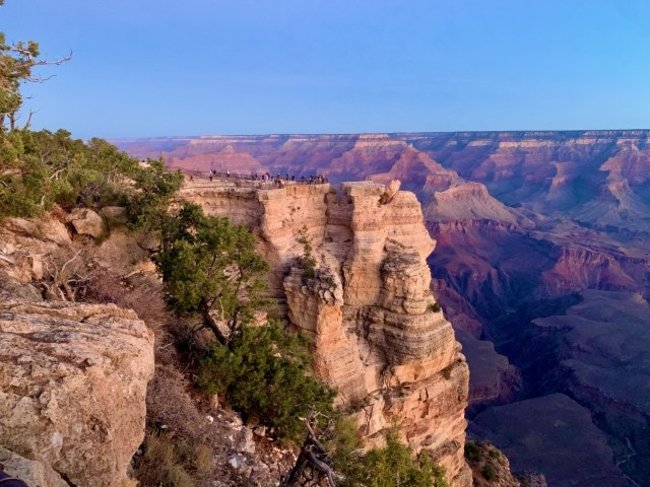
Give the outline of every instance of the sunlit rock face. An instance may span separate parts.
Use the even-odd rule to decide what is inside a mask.
[[[111,305],[79,304],[64,302],[7,301],[0,303],[0,436],[3,446],[36,462],[28,465],[24,458],[22,463],[35,479],[51,478],[43,485],[59,487],[55,476],[48,474],[50,467],[67,479],[70,485],[128,487],[136,484],[127,475],[131,459],[144,437],[146,389],[154,371],[153,334],[133,311]],[[14,461],[17,472],[24,472]]]
[[[260,236],[260,249],[271,264],[272,293],[286,310],[288,319],[296,326],[312,335],[315,371],[340,391],[338,401],[351,409],[368,446],[381,445],[388,429],[397,423],[404,438],[416,450],[427,449],[445,469],[454,486],[471,486],[471,475],[463,456],[466,422],[464,416],[468,393],[468,369],[450,324],[444,317],[430,291],[431,278],[426,259],[435,246],[424,225],[422,211],[414,194],[371,182],[345,183],[336,191],[329,184],[291,185],[276,189],[255,189],[251,183],[196,183],[187,184],[180,196],[202,205],[208,213],[226,216],[253,229]],[[297,259],[304,254],[304,241],[310,242],[316,265],[314,271],[306,272]]]

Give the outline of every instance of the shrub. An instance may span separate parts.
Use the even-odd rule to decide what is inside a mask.
[[[334,470],[344,475],[347,480],[341,485],[350,486],[362,476],[361,451],[361,444],[360,439],[355,422],[351,418],[340,415],[335,418],[333,436],[326,441],[326,448],[331,454]]]
[[[428,308],[432,311],[437,313],[441,311],[441,307],[439,303],[437,301],[436,303],[430,304]]]
[[[481,450],[477,443],[468,440],[465,444],[464,453],[466,459],[473,463],[480,461],[481,457]]]
[[[162,249],[155,259],[158,270],[162,277],[169,307],[180,316],[200,318],[204,327],[209,328],[222,345],[228,345],[238,328],[251,322],[257,313],[263,309],[267,303],[266,297],[268,264],[256,251],[256,237],[243,226],[232,224],[227,218],[205,215],[200,206],[185,202],[176,213],[162,216]],[[225,334],[219,326],[219,322],[227,324],[229,334]]]
[[[304,339],[289,335],[277,324],[272,322],[265,326],[255,327],[245,326],[236,330],[228,347],[216,343],[207,355],[199,362],[198,385],[210,394],[223,393],[232,407],[241,413],[245,421],[255,417],[263,424],[274,428],[278,437],[288,440],[298,440],[304,431],[304,423],[300,418],[305,417],[313,410],[329,414],[333,408],[334,391],[323,383],[310,375],[309,356]]]
[[[448,487],[445,477],[445,472],[441,467],[434,465],[430,457],[425,452],[414,458],[410,449],[399,441],[395,431],[388,434],[386,446],[381,449],[373,449],[360,459],[360,465],[357,471],[351,475],[348,473],[345,485],[350,487],[358,485],[363,485],[369,487]]]
[[[156,209],[167,202],[169,198],[180,186],[182,179],[180,174],[166,172],[161,161],[152,161],[148,166],[141,166],[138,161],[102,139],[94,138],[87,143],[81,140],[72,138],[70,133],[64,130],[53,132],[47,130],[35,131],[24,129],[16,129],[7,133],[0,133],[0,217],[30,217],[50,208],[54,202],[68,210],[79,205],[95,209],[105,206],[127,206],[131,223],[141,222]]]
[[[308,231],[306,226],[303,226],[299,232],[299,236],[297,240],[303,247],[303,254],[298,259],[298,263],[303,272],[303,282],[316,278],[317,274],[317,266],[316,260],[313,255],[313,247],[310,239],[308,235]]]
[[[202,445],[193,446],[182,440],[173,440],[165,435],[152,433],[147,435],[142,456],[135,461],[135,476],[143,486],[161,487],[191,487],[195,485],[198,478],[210,473],[213,469],[213,452],[209,447]]]
[[[486,480],[492,480],[496,477],[496,472],[494,466],[490,463],[488,463],[482,468],[481,473]]]

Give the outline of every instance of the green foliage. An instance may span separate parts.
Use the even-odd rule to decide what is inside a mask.
[[[170,199],[182,184],[183,178],[181,172],[166,172],[163,161],[149,161],[148,165],[137,170],[134,175],[135,186],[138,190],[131,198],[127,205],[129,222],[132,227],[144,230],[160,229]]]
[[[245,227],[233,224],[226,218],[205,215],[199,206],[185,202],[174,213],[163,216],[161,227],[161,249],[156,258],[156,264],[162,276],[168,304],[177,314],[186,317],[199,316],[206,327],[213,331],[217,341],[200,361],[198,368],[198,385],[207,392],[224,394],[233,408],[239,411],[246,420],[255,417],[263,424],[273,427],[279,437],[295,441],[304,432],[304,422],[299,418],[307,416],[310,411],[331,412],[334,392],[324,384],[310,375],[310,358],[305,340],[299,336],[289,334],[272,320],[267,326],[251,326],[256,314],[266,308],[267,273],[269,266],[256,251],[256,239]],[[221,324],[228,325],[228,334],[222,332]]]
[[[305,340],[297,335],[290,335],[277,324],[272,322],[265,326],[254,327],[246,326],[237,329],[228,347],[216,344],[199,364],[198,383],[207,392],[224,394],[233,408],[240,412],[245,420],[256,418],[263,424],[274,427],[278,436],[290,440],[298,440],[304,432],[304,422],[300,419],[305,417],[312,411],[331,413],[335,392],[310,374],[310,359]]]
[[[438,302],[437,302],[430,305],[429,304],[429,309],[434,312],[440,312],[442,308]]]
[[[491,463],[487,463],[481,470],[481,473],[485,479],[489,481],[494,479],[496,475],[496,471],[494,467]]]
[[[361,478],[363,474],[363,469],[360,438],[355,421],[340,414],[335,419],[333,435],[327,440],[325,445],[332,458],[332,463],[335,471],[343,475],[347,479],[341,483],[343,487],[351,487],[356,485],[357,480]]]
[[[77,206],[84,206],[95,209],[105,206],[128,206],[130,222],[139,223],[150,214],[165,206],[171,196],[180,186],[182,177],[178,174],[165,172],[161,163],[156,161],[144,166],[108,142],[96,138],[87,143],[71,137],[70,133],[64,130],[54,132],[46,131],[13,130],[7,133],[0,133],[0,150],[3,156],[0,160],[0,218],[11,216],[29,217],[49,208],[54,202],[67,209]]]
[[[173,440],[165,435],[147,434],[143,456],[135,461],[135,476],[143,486],[160,487],[191,487],[197,484],[196,479],[210,473],[213,469],[212,451],[209,447],[200,444],[193,446],[182,440]]]
[[[336,467],[347,477],[343,484],[346,487],[362,486],[367,487],[448,487],[443,469],[433,464],[429,456],[424,453],[414,458],[410,449],[399,441],[396,432],[391,432],[387,437],[387,442],[384,448],[371,450],[355,462],[350,462],[352,468]]]
[[[303,226],[299,233],[299,236],[297,242],[303,245],[303,252],[302,256],[298,257],[298,264],[302,271],[302,282],[306,285],[312,280],[317,280],[330,286],[334,286],[335,282],[334,277],[326,267],[318,267],[316,259],[313,255],[313,248],[311,240],[308,235],[307,227]],[[324,261],[324,257],[321,253],[321,261]]]
[[[303,271],[303,280],[306,281],[316,277],[316,260],[313,256],[313,247],[307,233],[307,227],[303,226],[299,233],[298,243],[303,244],[303,255],[298,258],[298,262]]]
[[[34,41],[11,43],[7,42],[5,34],[0,31],[0,132],[5,131],[7,121],[12,129],[15,125],[16,115],[22,104],[23,99],[19,89],[23,82],[35,80],[31,71],[36,67],[45,63],[39,59],[39,45]]]
[[[477,443],[468,440],[465,444],[464,454],[466,459],[472,463],[476,463],[480,461],[481,457],[481,449]]]
[[[266,273],[270,267],[256,251],[256,238],[244,226],[232,224],[228,219],[214,216],[206,216],[198,205],[185,202],[176,213],[164,217],[161,227],[162,241],[161,250],[156,259],[158,269],[162,276],[169,306],[179,315],[201,315],[205,325],[209,327],[224,345],[229,339],[220,333],[217,321],[227,324],[232,336],[237,328],[252,321],[254,317],[266,304],[265,293],[267,286]]]

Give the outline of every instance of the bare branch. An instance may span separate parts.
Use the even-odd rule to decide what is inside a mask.
[[[324,415],[317,413],[312,413],[305,421],[308,432],[303,444],[299,455],[294,466],[282,481],[281,487],[289,487],[299,485],[308,485],[315,481],[325,480],[329,487],[336,487],[336,479],[344,480],[343,476],[337,473],[332,465],[332,460],[328,452],[319,439],[329,433],[333,425],[332,419],[328,417],[328,426],[321,431],[317,433],[314,426],[318,417]]]
[[[28,130],[31,124],[32,118],[35,112],[31,110],[30,110],[26,121],[23,127],[23,130]]]
[[[66,262],[65,262],[61,268],[60,273],[64,273],[63,272],[67,266],[68,265],[78,258],[78,257],[81,253],[83,249],[80,249],[73,257]]]

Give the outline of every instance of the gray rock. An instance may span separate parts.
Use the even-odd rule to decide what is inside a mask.
[[[47,465],[39,461],[30,460],[0,446],[0,464],[5,472],[9,475],[24,481],[27,485],[37,487],[69,487],[69,484],[62,479],[59,474]]]
[[[67,217],[67,221],[72,225],[76,233],[80,235],[90,236],[96,239],[101,237],[105,231],[105,226],[104,221],[101,216],[89,209],[85,208],[77,208]]]

